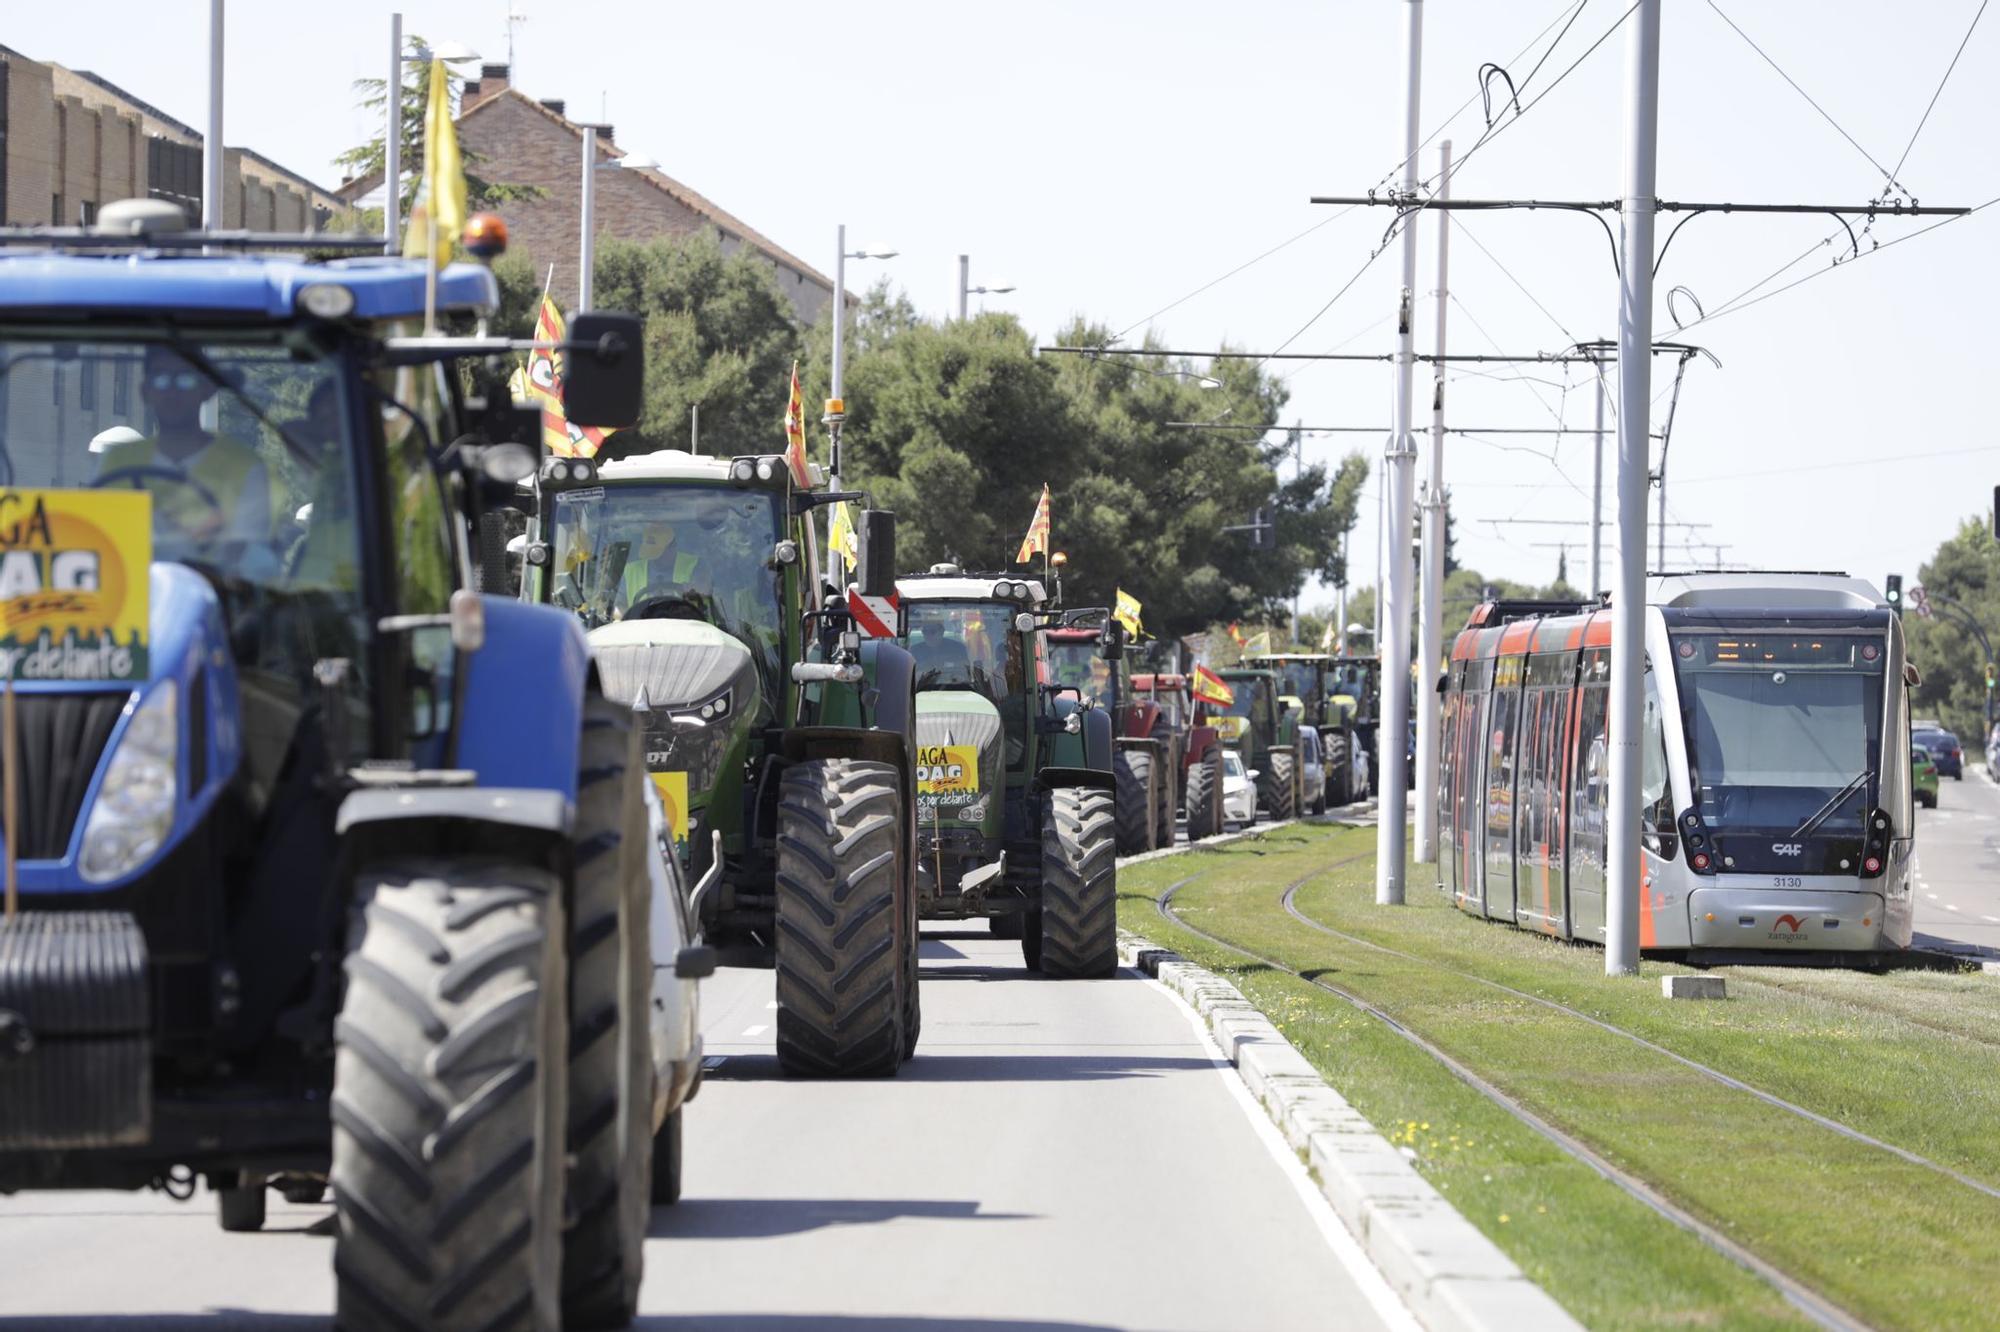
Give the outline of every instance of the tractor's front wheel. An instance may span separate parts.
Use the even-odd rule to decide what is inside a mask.
[[[419,859],[379,869],[361,880],[350,920],[345,996],[336,1026],[331,1181],[335,1214],[336,1324],[350,1330],[408,1327],[454,1332],[505,1326],[553,1329],[559,1325],[567,1106],[565,921],[561,883],[544,869],[504,860]]]
[[[1066,787],[1049,792],[1044,804],[1039,966],[1044,975],[1065,978],[1107,977],[1116,972],[1116,851],[1112,794],[1098,789]]]
[[[1155,849],[1156,807],[1154,754],[1149,750],[1135,747],[1120,747],[1113,754],[1113,772],[1115,792],[1115,832],[1117,853],[1123,855],[1141,854]]]
[[[1187,800],[1188,833],[1190,842],[1220,836],[1226,827],[1222,796],[1224,779],[1224,768],[1222,747],[1212,743],[1188,773]]]
[[[1257,782],[1259,798],[1275,822],[1292,819],[1296,814],[1297,768],[1295,755],[1291,750],[1272,748],[1266,752]]]
[[[650,939],[651,881],[646,856],[660,854],[649,833],[642,782],[647,782],[638,732],[627,709],[595,694],[587,699],[580,743],[570,940],[571,996],[569,1051],[569,1213],[573,1218],[563,1235],[563,1325],[580,1329],[625,1327],[636,1314],[650,1204],[653,1073],[649,1024],[652,974]]]
[[[905,1056],[907,946],[899,919],[911,886],[901,882],[903,814],[897,767],[879,762],[835,758],[801,761],[786,772],[780,792],[775,957],[778,1008],[776,1042],[780,1064],[790,1075],[879,1076],[894,1074]]]

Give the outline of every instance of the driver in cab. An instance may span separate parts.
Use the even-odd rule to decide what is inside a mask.
[[[252,444],[203,429],[200,418],[204,407],[217,391],[217,384],[169,346],[154,345],[145,352],[141,393],[155,424],[153,435],[108,442],[100,454],[95,485],[142,487],[153,494],[154,541],[164,552],[202,550],[226,543],[266,545],[272,540],[272,484],[268,469]]]
[[[707,604],[710,594],[707,565],[696,552],[680,549],[677,530],[671,523],[649,524],[635,542],[625,565],[620,584],[620,617],[656,599],[676,598]]]

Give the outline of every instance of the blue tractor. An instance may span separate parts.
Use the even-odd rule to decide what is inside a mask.
[[[355,1328],[623,1326],[636,1306],[661,1076],[651,1057],[647,1011],[656,973],[698,975],[713,964],[705,949],[653,959],[648,914],[663,908],[657,812],[629,711],[605,700],[575,616],[476,591],[474,546],[484,510],[535,468],[539,421],[503,389],[512,343],[483,333],[498,290],[484,266],[299,254],[319,239],[188,233],[176,208],[138,201],[107,206],[89,230],[0,232],[0,659],[6,908],[0,923],[0,1190],[151,1187],[185,1199],[205,1180],[230,1231],[261,1226],[267,1191],[334,1202],[338,1323]],[[583,313],[566,343],[570,419],[615,427],[636,417],[641,362],[635,319]]]

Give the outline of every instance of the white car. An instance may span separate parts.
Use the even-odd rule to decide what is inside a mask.
[[[1239,751],[1225,749],[1223,757],[1224,772],[1223,783],[1223,812],[1225,822],[1246,826],[1255,822],[1257,807],[1256,769],[1246,769]]]
[[[650,860],[653,977],[649,1031],[654,1071],[654,1149],[651,1200],[656,1206],[678,1202],[681,1187],[682,1107],[698,1088],[703,1049],[698,1017],[697,980],[714,970],[714,953],[697,946],[678,860],[657,788],[650,780],[644,784],[649,826],[659,853]]]

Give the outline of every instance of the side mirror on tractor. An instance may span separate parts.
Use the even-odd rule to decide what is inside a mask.
[[[586,312],[575,315],[569,327],[564,360],[564,410],[570,422],[583,426],[620,429],[636,425],[641,413],[644,362],[641,321],[634,315],[606,312]]]
[[[857,576],[857,584],[862,595],[884,597],[896,594],[897,569],[895,547],[895,516],[893,511],[865,509],[859,514]]]
[[[1124,626],[1114,619],[1106,623],[1100,639],[1100,656],[1107,661],[1120,661],[1124,655],[1125,633]]]

